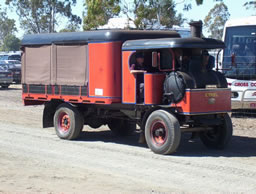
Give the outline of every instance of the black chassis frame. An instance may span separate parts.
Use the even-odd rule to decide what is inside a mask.
[[[179,121],[181,127],[182,132],[188,132],[210,130],[212,126],[221,125],[222,122],[220,116],[223,113],[215,113],[199,115],[184,115],[178,112],[176,108],[171,107],[168,105],[144,105],[116,104],[109,105],[93,104],[70,104],[78,109],[85,119],[85,125],[96,126],[106,125],[110,120],[114,119],[129,120],[130,122],[134,122],[139,125],[141,130],[144,131],[145,125],[148,117],[153,111],[158,110],[165,110],[171,113],[176,116]],[[53,100],[44,104],[45,106],[43,114],[43,128],[52,127],[54,126],[53,121],[54,114],[56,110],[59,105],[65,103],[69,103],[59,100]]]

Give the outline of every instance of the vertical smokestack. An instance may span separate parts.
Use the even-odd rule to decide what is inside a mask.
[[[189,23],[191,31],[191,36],[194,37],[202,38],[202,24],[203,24],[201,20],[197,21],[193,21]]]

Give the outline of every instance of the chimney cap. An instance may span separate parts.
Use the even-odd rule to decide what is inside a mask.
[[[191,26],[202,26],[203,24],[202,20],[198,20],[200,21],[192,21],[188,24]]]

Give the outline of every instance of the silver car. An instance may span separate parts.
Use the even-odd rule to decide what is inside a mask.
[[[0,86],[3,88],[8,88],[9,86],[13,81],[13,73],[7,69],[3,66],[0,66]]]

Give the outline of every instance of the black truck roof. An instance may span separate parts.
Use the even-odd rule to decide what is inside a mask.
[[[224,42],[219,40],[207,38],[203,38],[191,37],[189,38],[169,38],[149,39],[133,40],[129,40],[123,43],[122,50],[131,50],[148,49],[152,49],[171,48],[195,48],[210,49],[225,48],[225,46]]]
[[[37,45],[63,44],[75,44],[93,42],[116,41],[122,41],[140,39],[146,39],[163,38],[180,37],[180,36],[177,32],[171,31],[154,31],[132,30],[98,30],[96,31],[73,32],[54,33],[50,33],[36,34],[25,35],[21,43],[22,46]]]

